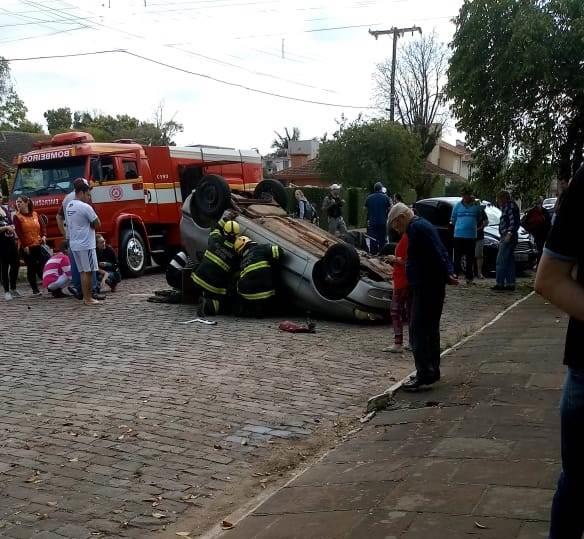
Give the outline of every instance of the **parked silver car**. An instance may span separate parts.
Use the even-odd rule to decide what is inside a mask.
[[[242,233],[260,244],[277,244],[284,250],[284,256],[280,265],[280,279],[284,293],[300,309],[332,318],[350,321],[375,321],[388,319],[392,295],[391,270],[389,265],[343,242],[307,221],[290,217],[274,200],[283,198],[276,196],[261,200],[248,198],[242,194],[228,193],[229,200],[217,201],[216,196],[210,197],[207,185],[205,195],[212,203],[205,207],[205,201],[197,200],[198,190],[194,191],[185,201],[182,208],[181,230],[182,242],[189,255],[195,260],[199,259],[206,247],[212,219],[216,220],[225,209],[232,208],[238,213],[235,219],[240,225]],[[224,187],[219,187],[215,194],[220,197],[225,193]]]

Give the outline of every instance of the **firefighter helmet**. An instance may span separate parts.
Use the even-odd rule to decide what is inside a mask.
[[[236,239],[234,247],[237,253],[241,253],[248,244],[252,243],[252,241],[249,237],[245,236],[240,236]]]
[[[224,223],[223,229],[225,233],[226,234],[232,236],[238,236],[240,233],[240,225],[236,221],[230,220]]]

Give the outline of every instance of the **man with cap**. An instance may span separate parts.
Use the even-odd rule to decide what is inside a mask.
[[[365,203],[365,207],[367,211],[367,235],[375,240],[375,244],[371,250],[371,254],[376,254],[382,250],[386,243],[387,237],[387,217],[392,205],[389,197],[383,192],[384,188],[381,182],[376,182],[374,186],[374,192],[368,196]]]
[[[57,214],[56,219],[59,230],[65,239],[68,240],[68,234],[65,216],[65,209],[70,202],[76,198],[75,189],[85,184],[91,192],[91,185],[87,179],[79,177],[73,183],[73,190],[68,194],[64,198]],[[71,270],[71,286],[69,290],[77,299],[82,299],[81,288],[81,279],[79,271],[76,266],[74,257],[70,256]],[[97,272],[92,277],[92,283],[93,299],[104,300],[106,296],[98,291],[97,278]]]
[[[100,221],[94,210],[89,203],[91,199],[89,183],[85,180],[81,181],[75,180],[75,198],[68,203],[65,209],[65,218],[67,226],[68,238],[70,251],[81,276],[81,285],[84,304],[89,306],[101,303],[92,297],[92,275],[98,271],[98,263],[96,251],[96,231],[101,225]]]
[[[342,214],[342,208],[344,204],[340,194],[341,186],[337,184],[333,184],[330,188],[330,192],[323,198],[322,208],[325,212],[328,218],[328,232],[336,236],[339,236],[348,232]]]
[[[410,323],[410,340],[416,367],[416,374],[402,385],[402,390],[415,391],[435,383],[440,379],[440,323],[445,295],[445,284],[458,284],[448,254],[434,226],[426,220],[414,214],[412,210],[403,203],[397,203],[389,210],[388,225],[401,234],[407,233],[409,242],[406,266],[407,279],[411,288],[412,300]]]

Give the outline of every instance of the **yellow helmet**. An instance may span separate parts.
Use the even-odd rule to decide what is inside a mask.
[[[246,245],[250,243],[252,241],[249,237],[245,236],[239,236],[236,240],[234,246],[236,252],[239,253],[244,249]]]
[[[238,222],[231,220],[224,223],[223,229],[226,235],[238,236],[240,233],[240,226]]]

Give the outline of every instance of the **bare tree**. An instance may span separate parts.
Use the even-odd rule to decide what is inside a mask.
[[[438,35],[434,32],[408,42],[398,51],[396,73],[396,105],[397,117],[402,124],[420,136],[422,156],[424,159],[429,155],[437,142],[448,117],[446,104],[443,91],[448,65],[448,48],[438,40]],[[379,108],[385,112],[390,103],[391,71],[391,59],[387,59],[385,62],[378,64],[374,77],[376,88],[375,95]]]

